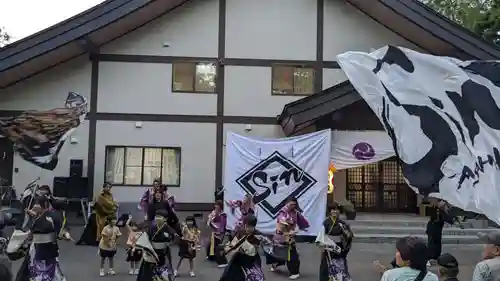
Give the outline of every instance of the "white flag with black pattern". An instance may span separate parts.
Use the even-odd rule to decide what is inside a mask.
[[[338,62],[355,88],[379,118],[392,140],[395,151],[400,160],[403,172],[408,184],[422,194],[441,198],[462,209],[482,213],[500,224],[500,66],[498,61],[461,61],[454,58],[428,55],[400,47],[387,46],[371,53],[349,52],[338,55]]]

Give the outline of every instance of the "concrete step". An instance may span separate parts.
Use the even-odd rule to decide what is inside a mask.
[[[355,247],[355,243],[391,243],[391,244],[408,235],[402,234],[355,234],[353,247]],[[477,236],[462,235],[458,235],[454,236],[445,235],[442,239],[442,244],[481,244]],[[415,236],[420,237],[426,241],[427,241],[427,235],[412,235]]]
[[[425,235],[426,227],[409,227],[375,226],[351,225],[351,228],[355,235],[360,234],[386,234],[390,235],[394,234],[401,235]],[[490,232],[497,230],[492,228],[484,229],[479,229],[469,228],[463,229],[456,227],[449,227],[443,229],[443,235],[448,236],[476,236],[479,232],[483,232],[487,233]]]
[[[356,226],[385,227],[404,227],[425,228],[429,219],[421,218],[418,219],[404,220],[371,220],[367,219],[346,221],[352,226]],[[472,222],[467,221],[461,224],[466,228],[472,228],[473,226]],[[445,224],[445,228],[453,228],[457,226],[452,226],[448,224]]]

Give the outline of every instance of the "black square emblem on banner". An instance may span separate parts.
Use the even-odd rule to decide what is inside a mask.
[[[293,198],[299,198],[312,187],[317,183],[317,180],[307,173],[293,162],[285,157],[276,150],[270,156],[258,163],[247,171],[236,180],[237,184],[247,193],[254,196],[254,203],[258,204],[271,218],[276,218],[280,210],[286,205],[287,201]],[[290,189],[287,196],[278,204],[273,206],[268,200],[272,195],[276,194],[277,190],[284,188]],[[282,168],[278,174],[268,174],[270,166],[275,166],[280,165]],[[262,188],[266,191],[258,193]],[[325,170],[325,177],[328,175]]]

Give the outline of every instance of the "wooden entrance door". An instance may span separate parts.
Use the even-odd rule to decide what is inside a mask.
[[[382,212],[407,212],[411,213],[416,212],[417,196],[406,184],[402,175],[401,169],[396,159],[390,159],[367,165],[362,167],[352,168],[347,170],[347,197],[355,206],[357,210],[361,211]]]

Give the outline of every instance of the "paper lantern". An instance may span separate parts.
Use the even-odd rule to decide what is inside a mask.
[[[328,186],[328,194],[332,194],[334,190],[334,174],[336,170],[335,166],[332,164],[331,163],[329,169],[328,173],[329,177]]]

